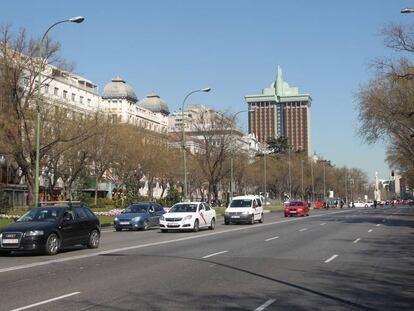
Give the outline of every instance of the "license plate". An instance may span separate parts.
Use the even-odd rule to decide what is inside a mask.
[[[240,216],[231,216],[231,218],[240,218]]]
[[[296,211],[290,211],[291,214],[296,214],[298,212]]]
[[[131,223],[127,222],[120,222],[120,225],[128,225]]]
[[[179,224],[177,223],[169,223],[166,225],[171,226],[179,226]]]
[[[2,242],[4,244],[18,244],[18,239],[3,239]]]

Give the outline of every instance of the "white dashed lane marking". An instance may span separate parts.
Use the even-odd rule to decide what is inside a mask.
[[[276,299],[271,299],[265,302],[265,303],[254,310],[255,311],[261,311],[265,310],[265,309],[276,301]]]
[[[21,307],[11,310],[12,311],[17,311],[24,310],[42,305],[48,303],[62,299],[79,294],[81,293],[79,292],[75,292],[68,294],[53,298],[36,303],[29,305]]]
[[[357,239],[352,242],[354,243],[358,243],[360,240],[360,238],[357,238]]]
[[[229,252],[226,250],[224,251],[223,251],[207,255],[202,257],[204,259],[212,257],[218,255]]]
[[[336,254],[332,256],[328,259],[324,261],[326,262],[324,263],[328,263],[335,259],[335,258],[339,256]]]
[[[272,240],[277,239],[280,237],[278,236],[274,236],[276,237],[269,238],[265,240],[267,242]]]

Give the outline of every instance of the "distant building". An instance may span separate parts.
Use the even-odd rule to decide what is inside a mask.
[[[133,125],[152,131],[160,133],[167,133],[168,125],[168,116],[169,112],[167,104],[157,94],[153,93],[150,94],[137,105],[138,99],[132,87],[121,78],[118,77],[111,80],[111,82],[106,85],[103,92],[101,108],[104,112],[111,116],[113,122],[127,123]]]
[[[246,95],[245,99],[250,111],[248,117],[248,129],[249,133],[254,133],[260,143],[265,144],[269,137],[287,137],[290,144],[297,150],[304,150],[310,157],[311,153],[310,112],[311,104],[312,100],[310,95],[306,94],[300,94],[298,88],[289,86],[287,82],[283,81],[281,68],[278,65],[276,81],[272,83],[270,87],[262,90],[262,94],[254,95]]]
[[[210,131],[217,131],[217,139],[220,139],[220,135],[232,135],[234,143],[238,148],[254,155],[259,149],[259,145],[256,137],[252,134],[246,135],[237,128],[236,127],[232,128],[232,120],[229,119],[223,116],[222,113],[202,105],[191,105],[183,112],[174,112],[169,117],[168,131],[171,137],[171,142],[177,147],[182,147],[182,136],[183,128],[184,126],[185,140],[185,146],[193,154],[203,152],[203,130]],[[214,115],[220,115],[219,119],[225,124],[214,124]],[[219,145],[219,141],[216,141],[217,145]],[[204,121],[200,121],[202,117]]]

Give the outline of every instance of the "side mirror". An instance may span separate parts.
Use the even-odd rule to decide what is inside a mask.
[[[20,217],[15,217],[13,218],[14,222],[18,222],[17,221],[19,218]]]

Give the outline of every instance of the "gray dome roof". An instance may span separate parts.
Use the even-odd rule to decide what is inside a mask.
[[[148,95],[147,94],[146,98],[141,101],[140,105],[141,107],[149,110],[155,113],[160,113],[164,115],[168,115],[170,114],[168,106],[166,102],[160,98],[160,96],[154,93],[152,93]]]
[[[138,100],[137,97],[132,87],[128,84],[122,78],[118,77],[115,78],[110,81],[104,88],[102,98],[105,99],[126,99],[134,102],[135,104]]]

